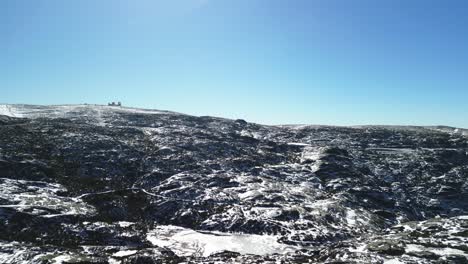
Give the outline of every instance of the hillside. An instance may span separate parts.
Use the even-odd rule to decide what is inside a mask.
[[[468,140],[466,130],[447,127],[408,127],[386,126],[337,127],[329,126],[268,126],[214,117],[199,117],[166,111],[90,105],[34,106],[28,105],[0,105],[0,263],[207,263],[367,263],[468,263]]]

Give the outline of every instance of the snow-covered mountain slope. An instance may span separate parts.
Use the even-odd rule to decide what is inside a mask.
[[[161,114],[177,114],[167,111],[162,111],[124,107],[97,105],[92,105],[85,104],[81,105],[56,105],[52,106],[30,105],[0,105],[0,115],[4,115],[12,117],[25,118],[64,118],[72,120],[86,120],[90,122],[96,122],[102,125],[108,120],[112,120],[113,115],[120,113]]]
[[[468,140],[461,129],[442,127],[406,127],[372,126],[350,127],[314,126],[265,126],[238,120],[184,115],[173,112],[92,105],[54,106],[0,105],[0,193],[0,263],[57,263],[64,262],[109,263],[176,263],[183,262],[210,263],[324,263],[467,263],[468,204]]]

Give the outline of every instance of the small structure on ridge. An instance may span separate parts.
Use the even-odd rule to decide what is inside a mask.
[[[108,103],[108,106],[116,106],[120,107],[121,106],[121,102],[119,101],[120,102],[115,103],[117,102],[112,102]]]

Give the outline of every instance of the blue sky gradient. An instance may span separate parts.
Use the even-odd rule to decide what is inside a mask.
[[[0,7],[0,103],[58,104],[75,103],[105,103],[118,99],[126,105],[148,108],[164,109],[198,115],[214,115],[268,124],[285,124],[296,123],[350,125],[371,124],[430,125],[441,124],[468,128],[468,1],[394,0],[390,1],[356,0],[167,0],[98,0],[63,1],[59,0],[2,0]]]

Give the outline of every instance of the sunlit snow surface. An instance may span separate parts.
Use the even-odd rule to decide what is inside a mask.
[[[444,256],[445,255],[459,255],[468,256],[464,251],[457,249],[446,247],[437,248],[431,247],[426,247],[421,245],[413,244],[408,244],[406,248],[406,252],[421,252],[426,251],[434,253],[438,255]]]
[[[48,263],[52,264],[73,263],[73,256],[69,254],[65,253],[61,253],[57,251],[57,253],[51,252],[44,252],[32,251],[26,247],[21,247],[21,245],[17,243],[5,243],[0,240],[0,249],[10,249],[0,253],[0,263],[5,264],[31,264]],[[45,261],[48,260],[48,262]]]
[[[92,214],[95,210],[93,207],[85,203],[79,198],[66,197],[59,195],[61,192],[65,192],[66,190],[62,185],[37,181],[13,180],[15,179],[0,178],[0,199],[12,202],[11,204],[0,204],[0,208],[14,208],[18,211],[27,211],[34,214],[38,214],[44,217],[53,217],[63,215]]]
[[[16,105],[0,104],[0,115],[21,118],[53,118],[84,119],[88,119],[97,125],[104,126],[108,120],[112,120],[114,115],[120,113],[147,114],[174,114],[174,112],[144,109],[125,107],[85,104],[77,105],[58,105],[50,106],[28,105]]]
[[[156,246],[166,247],[172,250],[177,254],[181,256],[190,256],[195,255],[208,256],[216,252],[229,251],[237,252],[243,254],[265,255],[277,253],[282,254],[290,252],[294,252],[297,248],[277,242],[278,237],[274,236],[266,235],[235,234],[218,232],[198,232],[191,229],[175,226],[160,226],[148,234],[147,239]]]

